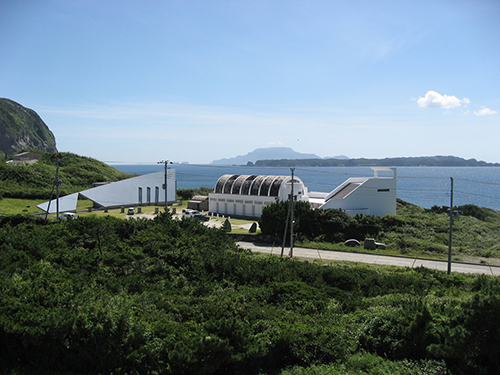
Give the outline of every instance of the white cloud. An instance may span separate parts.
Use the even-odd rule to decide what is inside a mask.
[[[423,108],[430,107],[442,108],[446,109],[450,109],[461,106],[463,102],[465,105],[470,104],[470,100],[468,98],[464,98],[462,101],[455,96],[442,95],[434,91],[428,91],[424,97],[417,100],[418,105]]]
[[[499,113],[496,111],[492,110],[489,108],[484,107],[478,111],[474,111],[474,114],[477,116],[493,115]]]

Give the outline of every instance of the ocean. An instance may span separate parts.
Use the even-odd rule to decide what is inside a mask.
[[[453,202],[454,206],[469,204],[500,210],[500,167],[397,167],[397,197],[403,200],[425,208],[450,205],[451,179],[453,177]],[[203,165],[173,164],[168,167],[176,170],[177,188],[181,189],[185,188],[214,187],[219,177],[225,174],[286,175],[291,175],[290,168]],[[350,177],[373,177],[373,169],[365,167],[296,167],[294,174],[302,180],[309,191],[329,192]],[[122,172],[140,175],[164,170],[164,164],[109,164]]]

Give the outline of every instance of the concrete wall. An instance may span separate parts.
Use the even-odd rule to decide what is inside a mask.
[[[321,209],[335,208],[344,210],[348,213],[352,215],[359,213],[382,216],[389,214],[396,214],[396,199],[397,187],[396,172],[395,168],[373,168],[375,171],[375,177],[367,178],[350,178],[326,197],[328,200],[321,207]],[[350,183],[355,183],[360,185],[343,198],[331,198],[337,192],[341,190],[343,186]],[[378,170],[392,170],[394,175],[391,177],[378,177]]]
[[[264,207],[277,201],[276,197],[252,196],[235,195],[231,194],[219,194],[211,193],[209,196],[209,211],[221,215],[235,217],[258,218],[261,216]]]

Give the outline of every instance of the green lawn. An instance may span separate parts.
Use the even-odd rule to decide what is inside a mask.
[[[26,213],[30,214],[37,213],[43,213],[43,211],[37,208],[36,205],[46,202],[46,200],[17,199],[13,198],[5,198],[0,200],[0,214],[21,214]]]
[[[21,214],[44,214],[44,212],[35,206],[48,200],[35,200],[11,198],[5,198],[0,200],[0,214],[6,214],[10,215]],[[89,212],[89,208],[93,205],[92,201],[85,199],[77,200],[77,211],[78,215],[86,215],[91,214],[99,216],[110,215],[108,216],[122,217],[126,217],[126,214],[128,206],[124,208],[125,213],[122,213],[120,208],[106,210],[99,210],[93,209]],[[155,208],[158,208],[158,212],[164,212],[164,206],[141,206],[141,214],[152,215],[155,213]],[[169,209],[172,213],[175,208],[176,213],[180,213],[187,205],[187,200],[178,205],[170,206]],[[136,215],[138,212],[138,207],[135,207]],[[48,217],[55,217],[53,214]]]

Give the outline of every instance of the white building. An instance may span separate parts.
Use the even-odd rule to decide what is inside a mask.
[[[323,196],[311,193],[315,199],[310,200],[313,207],[317,207],[321,209],[341,209],[353,216],[358,213],[366,215],[372,215],[383,216],[389,214],[396,214],[397,173],[395,168],[377,167],[373,167],[374,173],[374,177],[358,177],[350,178],[336,188],[331,192]],[[379,176],[379,171],[385,171],[392,172],[392,176],[388,177]]]
[[[46,212],[55,213],[59,204],[59,212],[76,211],[78,195],[80,195],[94,202],[94,205],[101,208],[110,208],[128,206],[165,205],[165,176],[164,172],[157,172],[102,185],[76,193],[61,197],[58,203],[56,199],[36,206]],[[176,201],[176,176],[175,169],[169,169],[167,176],[167,201],[171,203]]]
[[[313,208],[322,209],[340,209],[353,216],[358,213],[366,215],[372,215],[383,216],[389,214],[396,214],[396,195],[397,189],[396,168],[374,167],[374,177],[356,177],[350,178],[329,193],[315,192],[308,192],[307,188],[299,178],[294,177],[294,195],[297,200],[309,202]],[[209,193],[209,211],[222,215],[255,218],[259,218],[265,206],[280,200],[288,200],[291,190],[291,176],[241,175],[232,175],[228,174],[219,178],[214,189],[214,193]],[[380,171],[391,172],[392,176],[379,176]]]
[[[214,192],[209,194],[209,211],[220,215],[246,217],[251,218],[259,218],[264,207],[279,200],[288,200],[292,189],[292,180],[291,176],[250,175],[232,175],[228,174],[220,177],[215,185]],[[294,177],[293,184],[293,193],[297,200],[304,201],[309,201],[307,189],[299,178]]]

